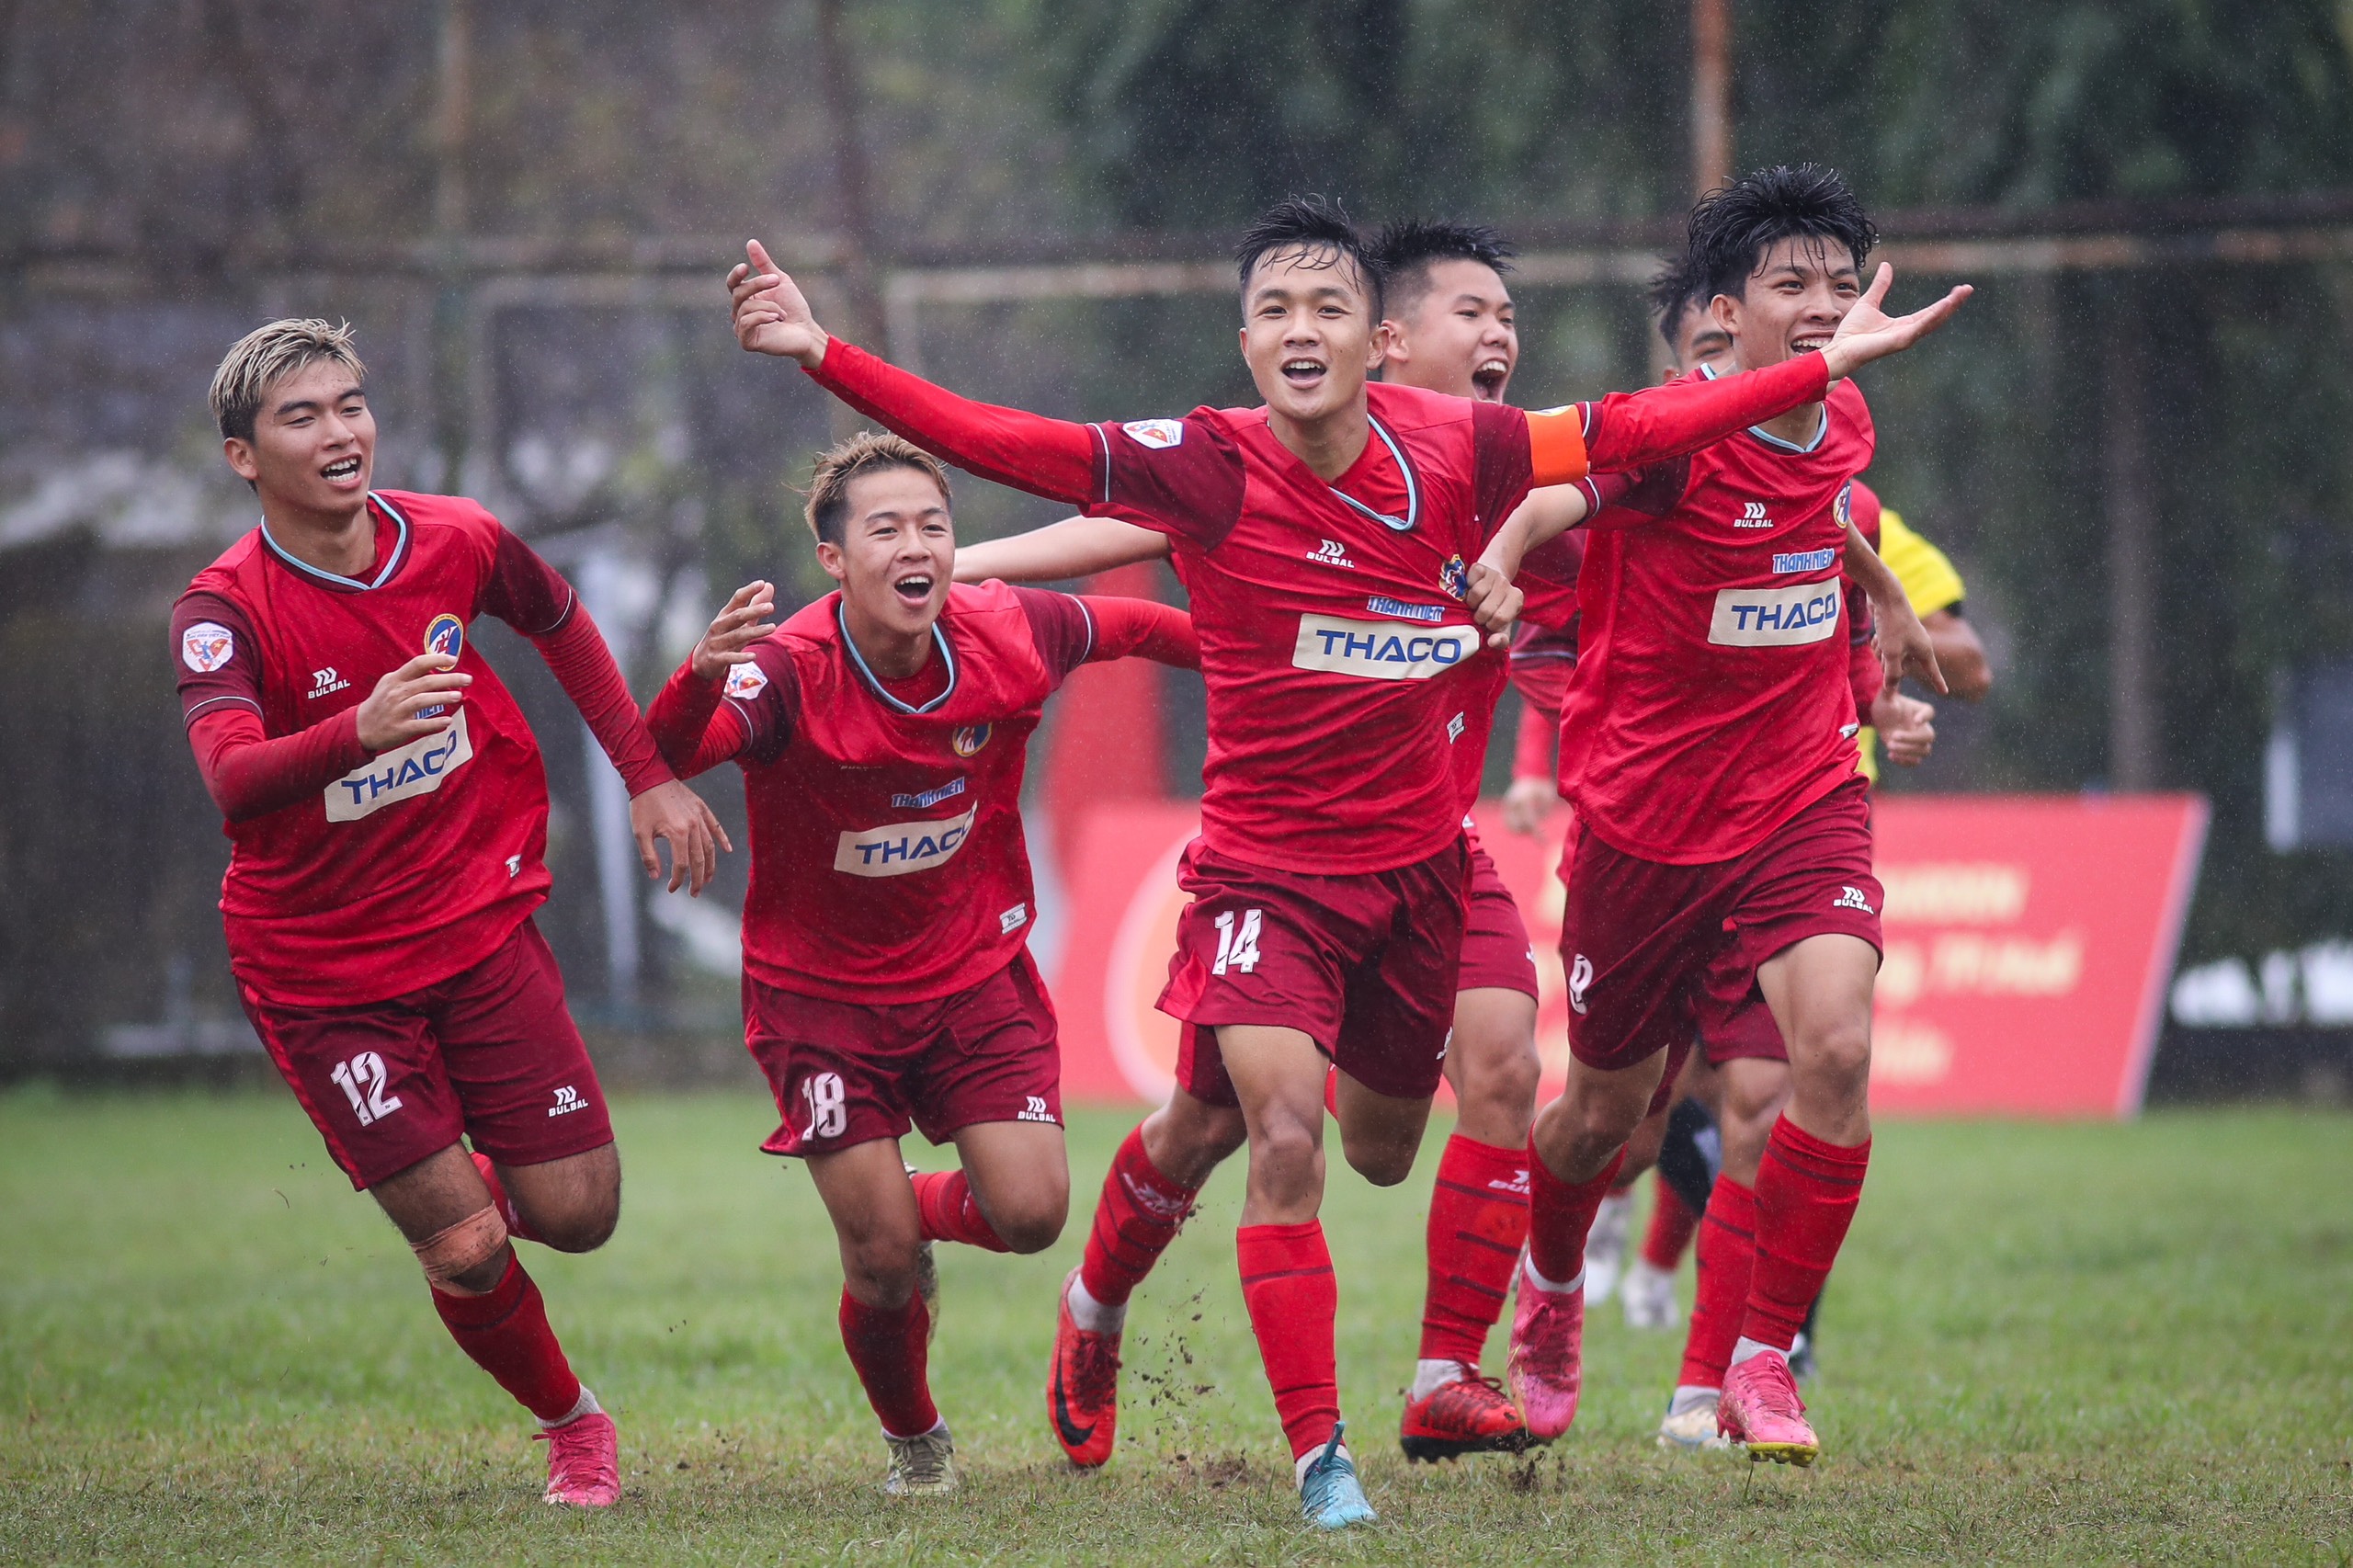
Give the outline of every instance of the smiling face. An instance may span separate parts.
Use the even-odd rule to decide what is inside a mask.
[[[1382,369],[1383,379],[1444,393],[1500,403],[1517,362],[1518,347],[1512,300],[1501,276],[1485,262],[1458,256],[1428,263],[1425,270],[1426,288],[1401,314],[1388,320],[1389,340]]]
[[[1740,294],[1719,294],[1711,301],[1710,317],[1733,338],[1736,359],[1742,369],[1758,369],[1825,347],[1861,292],[1859,271],[1847,246],[1838,241],[1796,235],[1768,245]]]
[[[947,603],[956,548],[947,497],[930,475],[917,469],[892,465],[858,473],[847,483],[841,543],[821,541],[816,548],[822,568],[840,585],[853,634],[862,641],[905,642],[925,637]]]
[[[371,477],[376,430],[362,384],[348,367],[319,358],[281,377],[267,389],[256,414],[253,438],[225,437],[224,453],[232,469],[256,487],[267,505],[315,515],[347,515],[364,506]]]
[[[1732,358],[1733,342],[1729,333],[1716,322],[1711,312],[1696,305],[1684,310],[1678,322],[1671,351],[1677,371],[1687,371],[1704,364],[1725,364]]]
[[[1325,246],[1271,251],[1255,266],[1244,292],[1245,324],[1240,335],[1243,353],[1262,398],[1273,411],[1300,423],[1314,423],[1362,403],[1366,380],[1382,357],[1386,335],[1373,320],[1371,296],[1353,260]]]

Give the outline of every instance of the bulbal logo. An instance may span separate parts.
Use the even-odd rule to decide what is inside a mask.
[[[188,668],[200,674],[217,671],[230,662],[234,653],[233,634],[225,626],[207,621],[189,626],[183,633],[181,656]]]
[[[331,666],[313,671],[313,686],[307,695],[308,699],[313,699],[349,687],[349,681],[340,677],[336,669]]]
[[[1306,559],[1319,563],[1354,571],[1356,565],[1341,542],[1326,539],[1319,541],[1317,549],[1307,553]]]
[[[1451,668],[1478,653],[1479,632],[1467,626],[1438,628],[1391,621],[1365,621],[1313,614],[1302,616],[1294,650],[1294,667],[1385,680],[1427,679]]]
[[[552,1092],[553,1103],[547,1112],[549,1118],[561,1117],[587,1108],[589,1103],[580,1094],[574,1086],[567,1085],[555,1088]]]
[[[1723,589],[1717,594],[1708,641],[1716,645],[1753,647],[1814,643],[1832,637],[1841,619],[1840,581],[1834,579],[1826,582],[1793,585],[1785,587]]]
[[[1843,886],[1840,895],[1834,901],[1833,908],[1856,910],[1869,914],[1876,914],[1864,891],[1850,885]]]
[[[1460,739],[1466,728],[1466,715],[1462,712],[1458,712],[1448,722],[1447,732],[1449,744]]]
[[[446,778],[472,757],[466,711],[460,707],[449,730],[417,739],[379,756],[328,785],[324,792],[325,818],[330,822],[357,821],[397,801],[438,791]]]
[[[957,756],[964,757],[972,756],[988,744],[993,733],[993,726],[987,722],[976,725],[960,727],[951,733],[951,747]]]
[[[747,662],[731,666],[722,688],[723,696],[740,701],[749,701],[756,698],[768,683],[768,678],[756,663]]]
[[[1171,449],[1180,445],[1184,435],[1184,427],[1181,420],[1160,418],[1125,423],[1121,427],[1128,436],[1140,444],[1153,449]]]
[[[1451,598],[1460,601],[1466,597],[1468,585],[1468,569],[1461,556],[1458,554],[1452,556],[1441,566],[1438,575],[1439,587]]]
[[[969,836],[977,812],[976,808],[955,819],[892,824],[858,832],[846,831],[839,835],[834,869],[847,874],[867,877],[892,877],[932,869],[951,859]]]
[[[1573,1010],[1581,1017],[1587,1014],[1586,994],[1594,979],[1594,967],[1589,958],[1580,952],[1575,955],[1568,977],[1568,997]]]
[[[1758,499],[1745,502],[1742,515],[1733,522],[1733,526],[1739,528],[1769,528],[1774,526],[1767,512],[1766,504]]]

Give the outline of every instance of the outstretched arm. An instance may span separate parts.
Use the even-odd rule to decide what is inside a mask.
[[[647,710],[647,725],[664,758],[683,778],[690,778],[741,755],[750,744],[750,727],[733,704],[723,701],[730,677],[738,667],[756,665],[749,646],[774,631],[774,588],[767,581],[756,581],[737,590],[716,617],[684,665],[673,676]]]
[[[1092,663],[1130,656],[1142,657],[1176,667],[1198,670],[1200,665],[1199,641],[1188,613],[1171,607],[1140,597],[1078,596],[1093,624],[1093,644],[1084,662]]]
[[[1074,517],[1018,534],[958,548],[953,580],[967,584],[996,579],[1013,583],[1077,579],[1136,562],[1167,558],[1173,546],[1166,536],[1110,517]]]

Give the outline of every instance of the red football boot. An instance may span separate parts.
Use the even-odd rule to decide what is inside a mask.
[[[1400,1443],[1409,1461],[1435,1462],[1477,1452],[1520,1452],[1529,1445],[1529,1432],[1513,1403],[1496,1379],[1468,1377],[1441,1386],[1420,1400],[1409,1400],[1404,1412]]]
[[[1074,1467],[1087,1470],[1102,1466],[1112,1454],[1116,1436],[1120,1335],[1083,1331],[1076,1324],[1068,1306],[1068,1290],[1079,1272],[1074,1269],[1058,1295],[1058,1327],[1047,1396],[1050,1418],[1056,1438]]]
[[[1524,1273],[1518,1281],[1506,1371],[1509,1389],[1524,1417],[1529,1440],[1547,1444],[1566,1432],[1575,1417],[1581,1388],[1581,1346],[1585,1300],[1583,1287],[1566,1292],[1540,1290],[1527,1279]]]
[[[544,1499],[549,1504],[589,1507],[611,1506],[620,1495],[616,1427],[608,1415],[595,1411],[540,1435],[540,1439],[549,1442],[549,1479]]]

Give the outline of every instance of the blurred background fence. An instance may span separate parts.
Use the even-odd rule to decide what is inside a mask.
[[[358,324],[381,431],[379,484],[476,494],[574,577],[642,696],[658,685],[730,585],[763,574],[802,599],[821,587],[789,489],[843,415],[787,369],[734,350],[718,278],[753,233],[813,282],[827,322],[972,393],[1061,414],[1129,417],[1247,399],[1223,257],[1233,226],[1271,196],[1320,189],[1366,219],[1438,213],[1495,222],[1521,244],[1519,401],[1542,404],[1651,380],[1659,361],[1638,292],[1696,190],[1755,164],[1813,158],[1844,167],[1879,213],[1904,298],[1967,277],[1980,294],[1935,346],[1872,374],[1880,492],[1960,564],[1999,681],[1982,710],[1944,708],[1937,758],[1894,790],[2197,790],[2214,816],[2156,1087],[2211,1079],[2340,1094],[2353,1021],[2353,5],[2322,0],[1999,0],[1962,8],[1920,0],[1300,0],[1278,9],[1240,0],[385,0],[359,8],[251,0],[0,0],[0,702],[9,743],[0,870],[0,1077],[245,1049],[212,903],[226,848],[180,737],[165,617],[188,576],[255,520],[204,415],[203,388],[226,343],[268,316],[319,313]],[[551,768],[555,898],[541,917],[608,1063],[640,1076],[734,1071],[732,918],[742,858],[710,904],[648,896],[614,835],[619,790],[529,650],[486,624],[483,643],[538,722]],[[1173,794],[1198,791],[1199,690],[1173,680],[1156,772]],[[968,538],[1046,521],[1051,507],[971,481],[957,506]],[[732,776],[705,791],[740,824]]]

